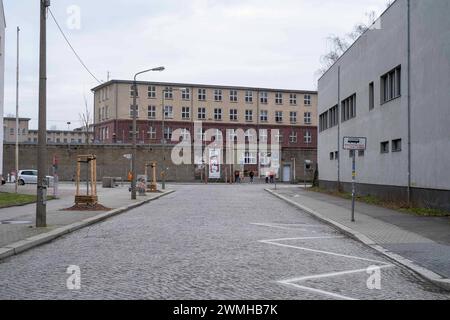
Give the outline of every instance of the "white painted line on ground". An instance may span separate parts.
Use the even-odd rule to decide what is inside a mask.
[[[259,223],[251,223],[251,225],[261,226],[266,227],[281,229],[292,230],[299,230],[299,228],[293,228],[297,226],[304,227],[324,227],[320,225],[314,225],[298,224],[294,224],[290,225],[286,224],[277,224]],[[287,227],[290,226],[292,227]]]
[[[306,251],[325,254],[330,255],[336,256],[353,259],[365,261],[373,262],[381,264],[385,264],[387,263],[381,261],[365,258],[354,256],[342,254],[331,252],[313,249],[309,248],[294,246],[292,245],[282,244],[265,240],[264,240],[259,241],[259,242],[273,245],[283,247],[291,248]]]
[[[310,280],[317,279],[333,277],[344,275],[359,273],[365,272],[369,269],[367,268],[363,268],[365,269],[349,270],[340,272],[336,272],[323,274],[307,276],[296,278],[286,280],[278,281],[281,283],[292,283]],[[373,266],[381,269],[390,268],[395,266],[391,264],[384,264],[386,265],[378,266]]]
[[[264,240],[259,241],[265,243],[272,242],[290,241],[292,240],[310,240],[329,239],[339,239],[346,238],[343,236],[319,236],[315,237],[306,237],[288,238]]]
[[[357,299],[341,295],[326,291],[309,287],[303,286],[297,284],[285,282],[278,282],[285,285],[292,286],[301,290],[309,291],[323,295],[329,296],[337,299],[348,300],[357,300]]]

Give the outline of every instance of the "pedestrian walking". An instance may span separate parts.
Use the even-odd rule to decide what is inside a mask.
[[[239,171],[235,171],[235,183],[241,183],[240,174],[240,172]]]
[[[253,171],[251,171],[249,175],[250,177],[250,183],[253,184],[254,182],[254,177],[255,175]]]

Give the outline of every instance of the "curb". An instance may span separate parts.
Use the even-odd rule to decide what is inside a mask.
[[[175,192],[175,190],[170,190],[153,198],[131,204],[127,206],[112,210],[84,220],[41,234],[10,244],[0,248],[0,261],[7,258],[14,256],[31,249],[50,242],[56,239],[81,229],[95,224],[120,214],[154,201],[171,194]]]
[[[293,201],[269,189],[264,189],[270,194],[307,213],[317,219],[333,227],[339,231],[356,240],[368,246],[390,259],[414,272],[423,278],[432,283],[447,291],[450,291],[450,279],[446,279],[432,271],[418,265],[412,261],[407,259],[384,248],[363,234],[339,223],[325,217],[318,212]]]

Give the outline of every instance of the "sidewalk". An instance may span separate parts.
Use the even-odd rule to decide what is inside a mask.
[[[132,200],[127,185],[113,189],[108,189],[98,188],[99,203],[112,210],[108,211],[63,211],[61,210],[74,206],[74,199],[75,189],[74,184],[60,184],[60,199],[47,201],[47,228],[35,229],[35,215],[36,205],[32,204],[23,206],[0,209],[0,259],[4,258],[11,255],[10,248],[17,248],[19,244],[27,243],[27,249],[34,246],[32,242],[38,241],[40,245],[47,238],[56,238],[61,235],[68,233],[108,218],[159,198],[173,192],[173,190],[169,190],[163,193],[149,193],[145,196],[138,196],[137,200]],[[19,192],[25,194],[32,194],[35,190],[35,186],[21,187]],[[10,192],[6,187],[1,191]],[[45,237],[51,233],[52,237]],[[49,194],[50,196],[52,191],[50,188]]]
[[[359,202],[356,203],[355,223],[351,223],[351,202],[341,198],[305,190],[297,186],[293,187],[280,186],[277,191],[272,188],[266,190],[271,193],[321,219],[332,224],[345,232],[353,235],[363,242],[388,255],[392,258],[399,256],[396,260],[424,276],[431,275],[444,280],[446,288],[449,283],[450,275],[450,217],[421,217]]]

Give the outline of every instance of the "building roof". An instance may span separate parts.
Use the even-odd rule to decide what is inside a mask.
[[[266,88],[250,87],[240,86],[218,85],[194,84],[183,83],[161,82],[141,81],[137,81],[137,85],[157,85],[164,86],[183,87],[192,88],[190,87],[201,88],[225,89],[244,90],[262,91],[275,92],[288,92],[306,94],[317,94],[317,91],[292,89],[282,89]],[[91,89],[94,92],[112,84],[127,84],[132,85],[134,81],[130,80],[111,80]]]

